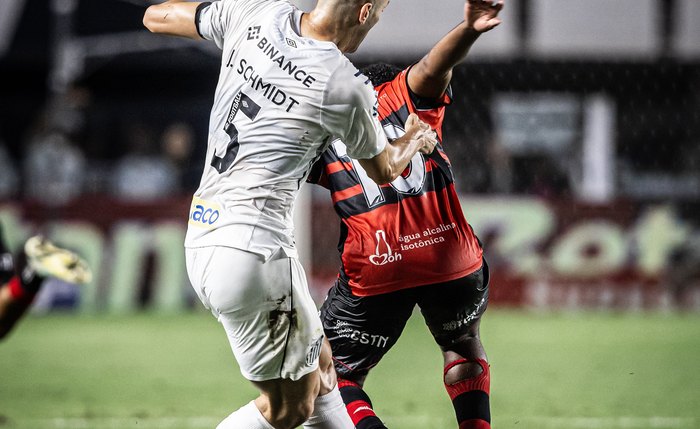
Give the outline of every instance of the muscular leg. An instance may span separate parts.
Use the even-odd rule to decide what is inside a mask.
[[[217,429],[252,427],[263,429],[293,429],[303,423],[304,428],[313,429],[350,429],[354,427],[347,413],[337,388],[336,377],[330,353],[330,346],[326,341],[322,349],[319,368],[295,381],[288,379],[278,379],[252,383],[261,391],[260,396],[222,421]]]
[[[313,429],[352,429],[354,426],[347,413],[337,387],[337,380],[331,357],[330,343],[324,340],[318,369],[296,381],[280,379],[252,383],[260,390],[261,395],[252,402],[231,415],[219,425],[217,429],[239,428],[244,424],[257,424],[256,428],[266,429],[273,428],[278,429],[295,428],[303,423],[304,428]]]
[[[456,339],[454,343],[447,347],[441,347],[444,360],[444,381],[446,389],[455,409],[457,419],[460,429],[490,429],[490,407],[489,403],[490,385],[490,373],[486,355],[479,337],[479,318],[471,325],[468,333]]]
[[[362,387],[370,369],[377,365],[384,355],[397,341],[415,305],[411,295],[403,291],[368,297],[359,297],[352,294],[348,286],[338,281],[331,289],[328,296],[321,309],[321,317],[325,332],[331,344],[340,393],[350,416],[357,429],[385,429],[386,427],[374,412],[370,398]]]
[[[261,413],[272,426],[278,429],[295,428],[300,425],[309,418],[313,410],[313,403],[319,391],[320,379],[318,369],[296,381],[286,379],[257,382],[252,382],[261,391],[261,395],[254,401]]]
[[[354,425],[347,412],[338,387],[337,378],[333,363],[330,344],[326,338],[324,339],[319,360],[319,377],[320,383],[318,396],[315,400],[313,413],[303,425],[305,429],[337,429],[344,428],[353,429]]]
[[[319,382],[318,372],[314,371],[295,381],[288,379],[279,379],[256,382],[251,382],[260,390],[260,396],[230,415],[218,425],[216,429],[235,429],[239,428],[262,429],[295,429],[308,418],[313,410],[313,402],[318,392]]]
[[[444,364],[443,379],[446,389],[454,407],[459,429],[490,429],[490,408],[489,404],[490,384],[490,373],[486,355],[479,337],[480,320],[488,301],[488,269],[485,264],[484,269],[462,279],[422,288],[416,292],[419,294],[419,304],[428,325],[443,354]]]
[[[282,251],[267,260],[260,255],[226,247],[207,247],[187,250],[187,272],[202,303],[209,308],[223,326],[242,373],[260,392],[258,398],[233,413],[221,422],[218,429],[292,429],[302,424],[309,429],[352,429],[352,425],[335,386],[335,378],[329,374],[331,358],[328,346],[323,347],[323,332],[316,306],[309,293],[302,267],[297,259],[287,257]]]

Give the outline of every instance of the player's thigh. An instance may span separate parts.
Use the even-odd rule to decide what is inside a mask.
[[[215,314],[228,313],[237,313],[242,316],[270,305],[271,298],[275,299],[284,294],[276,279],[280,274],[288,277],[288,269],[284,272],[285,266],[266,264],[262,256],[256,254],[233,248],[219,246],[186,249],[186,262],[188,274],[191,282],[200,299],[206,307],[211,309]],[[279,273],[272,271],[272,267],[283,270]]]
[[[487,307],[489,292],[489,277],[488,266],[485,261],[482,268],[471,274],[462,278],[442,283],[420,287],[414,291],[418,295],[416,299],[427,324],[435,340],[444,351],[454,349],[457,344],[474,338],[478,340],[480,319]]]
[[[338,280],[331,289],[321,309],[321,318],[325,333],[331,345],[336,371],[341,378],[361,382],[371,368],[375,366],[397,341],[410,317],[415,304],[410,295],[403,291],[373,296],[362,297],[354,295],[346,284]]]
[[[266,261],[257,255],[231,248],[217,247],[213,251],[208,248],[193,253],[188,251],[188,271],[194,287],[203,302],[223,325],[235,356],[244,376],[251,381],[261,381],[277,379],[298,379],[317,368],[323,333],[315,304],[309,293],[304,271],[297,258],[289,258],[281,254]]]

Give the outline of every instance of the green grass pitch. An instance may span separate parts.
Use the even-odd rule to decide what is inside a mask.
[[[57,429],[135,428],[144,429],[213,428],[226,415],[255,396],[255,390],[241,377],[221,328],[209,314],[198,312],[180,315],[141,314],[125,317],[86,317],[64,316],[30,317],[0,346],[0,428]],[[700,428],[700,315],[579,313],[567,314],[542,314],[489,309],[482,325],[482,338],[490,358],[492,374],[492,419],[494,428],[539,429],[598,428]],[[398,344],[372,373],[366,385],[377,411],[392,429],[443,429],[456,428],[451,407],[441,382],[442,359],[419,315],[415,314]]]

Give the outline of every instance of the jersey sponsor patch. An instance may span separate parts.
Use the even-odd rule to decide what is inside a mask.
[[[252,26],[254,27],[249,27],[247,33],[247,39],[250,40],[255,40],[259,38],[261,30],[261,26]]]
[[[338,338],[342,338],[354,343],[380,348],[388,348],[391,338],[390,336],[372,333],[359,330],[346,321],[340,320],[336,320],[334,326],[330,329]]]
[[[188,223],[201,228],[214,229],[216,224],[219,219],[221,214],[220,205],[195,197],[191,205],[190,214]]]
[[[369,256],[369,260],[372,264],[381,266],[389,263],[393,263],[402,260],[402,256],[401,253],[394,252],[386,239],[385,231],[381,230],[377,230],[375,234],[376,240],[376,244],[375,253]]]

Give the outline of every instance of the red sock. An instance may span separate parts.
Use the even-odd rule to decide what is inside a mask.
[[[444,376],[453,367],[462,363],[475,362],[481,366],[483,371],[479,376],[452,384],[444,384],[453,404],[460,429],[490,429],[490,406],[489,402],[490,388],[490,375],[489,366],[486,361],[481,359],[473,360],[461,359],[447,365],[444,370]]]
[[[15,275],[9,280],[7,284],[11,295],[14,299],[19,300],[31,300],[35,296],[36,292],[30,292],[24,289],[21,282],[20,277]]]
[[[344,379],[338,379],[338,387],[342,398],[353,423],[357,429],[386,429],[386,427],[374,412],[370,399],[358,384]]]

